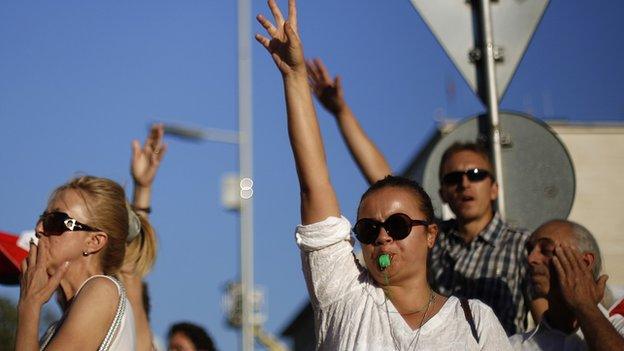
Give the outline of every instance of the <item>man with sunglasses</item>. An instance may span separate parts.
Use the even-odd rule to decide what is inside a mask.
[[[536,318],[542,308],[539,300],[532,302],[526,263],[526,253],[524,249],[529,236],[529,232],[516,229],[505,223],[494,209],[493,204],[498,195],[498,186],[494,178],[488,151],[477,143],[457,143],[450,146],[442,156],[439,170],[440,178],[440,197],[450,208],[455,215],[454,219],[442,222],[437,242],[431,253],[430,260],[430,270],[432,283],[443,294],[479,299],[493,308],[509,336],[525,329],[527,312],[530,308]]]
[[[431,284],[442,294],[481,299],[492,307],[509,335],[525,329],[526,316],[529,306],[535,319],[539,319],[543,301],[531,301],[528,292],[524,247],[529,233],[512,228],[504,222],[494,210],[493,204],[498,194],[498,187],[493,175],[488,152],[482,147],[474,143],[454,144],[446,151],[440,164],[440,195],[455,214],[455,219],[441,223],[439,236],[431,254],[430,264]],[[346,102],[339,77],[332,78],[320,59],[307,61],[308,78],[313,92],[319,101],[335,118],[342,136],[360,170],[370,185],[392,173],[385,158],[357,121],[356,117]]]

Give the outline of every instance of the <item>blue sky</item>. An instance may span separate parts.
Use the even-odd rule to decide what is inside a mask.
[[[52,189],[79,172],[109,177],[130,188],[129,164],[131,139],[144,137],[151,121],[179,122],[192,126],[237,129],[236,64],[236,1],[70,1],[0,1],[0,165],[0,229],[16,233],[32,227]],[[408,1],[315,0],[299,2],[300,28],[307,57],[322,57],[332,73],[341,74],[349,103],[394,169],[401,170],[435,126],[434,116],[442,115],[459,119],[485,111]],[[170,323],[184,318],[207,326],[220,348],[228,351],[237,347],[237,333],[225,326],[221,300],[224,284],[238,275],[238,221],[235,214],[225,211],[220,205],[220,182],[223,174],[237,169],[237,147],[218,143],[192,143],[169,138],[169,150],[155,185],[153,219],[161,244],[157,266],[148,278],[152,295],[152,322],[155,332],[163,337]],[[552,0],[500,107],[530,113],[539,118],[581,121],[624,121],[624,53],[622,3],[614,0],[597,3]],[[253,41],[254,172],[256,281],[266,292],[267,329],[278,334],[307,298],[292,230],[299,221],[298,187],[285,127],[285,113],[280,76],[263,48]],[[331,116],[318,108],[333,181],[344,213],[352,219],[358,200],[366,186],[344,146]],[[18,288],[1,286],[0,294],[18,298]],[[254,12],[268,13],[264,1],[254,1]],[[446,94],[447,84],[456,84],[455,96]]]

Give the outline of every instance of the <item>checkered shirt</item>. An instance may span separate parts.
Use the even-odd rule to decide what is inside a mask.
[[[429,270],[432,284],[441,294],[481,300],[493,309],[508,335],[512,335],[526,329],[526,317],[530,302],[530,284],[527,268],[527,257],[525,246],[530,234],[528,231],[514,229],[501,220],[500,216],[497,212],[486,228],[470,243],[465,243],[459,234],[456,220],[445,221],[441,225],[436,244],[430,254]]]

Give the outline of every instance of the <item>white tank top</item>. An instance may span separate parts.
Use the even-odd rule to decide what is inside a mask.
[[[135,350],[136,346],[136,336],[134,316],[129,301],[126,296],[125,290],[119,281],[112,277],[104,275],[94,275],[85,280],[78,290],[76,296],[79,294],[83,286],[90,280],[97,277],[102,277],[111,280],[117,287],[119,294],[119,301],[115,317],[101,345],[99,346],[98,351],[116,351]],[[53,337],[65,318],[65,314],[59,321],[51,325],[43,336],[41,344],[40,351],[44,351],[48,344]]]

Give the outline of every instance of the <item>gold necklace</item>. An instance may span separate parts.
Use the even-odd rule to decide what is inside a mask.
[[[415,350],[419,342],[419,339],[423,323],[433,302],[435,301],[435,294],[430,287],[430,294],[428,302],[426,306],[425,312],[422,317],[420,322],[416,336],[412,340],[408,345],[407,350],[410,350],[412,345],[416,341],[414,348]],[[397,341],[394,335],[392,327],[390,324],[390,315],[388,310],[387,301],[387,296],[385,301],[388,320],[390,332],[393,343],[396,350],[400,351],[400,348],[398,346]],[[406,315],[413,314],[420,311],[413,311]],[[399,314],[402,316],[404,314]]]
[[[419,308],[409,312],[403,313],[399,312],[400,315],[403,316],[407,316],[421,312],[425,311],[429,306],[429,303],[430,305],[432,299],[435,299],[435,295],[431,289],[430,288],[430,293],[428,301],[424,303],[422,307]]]

